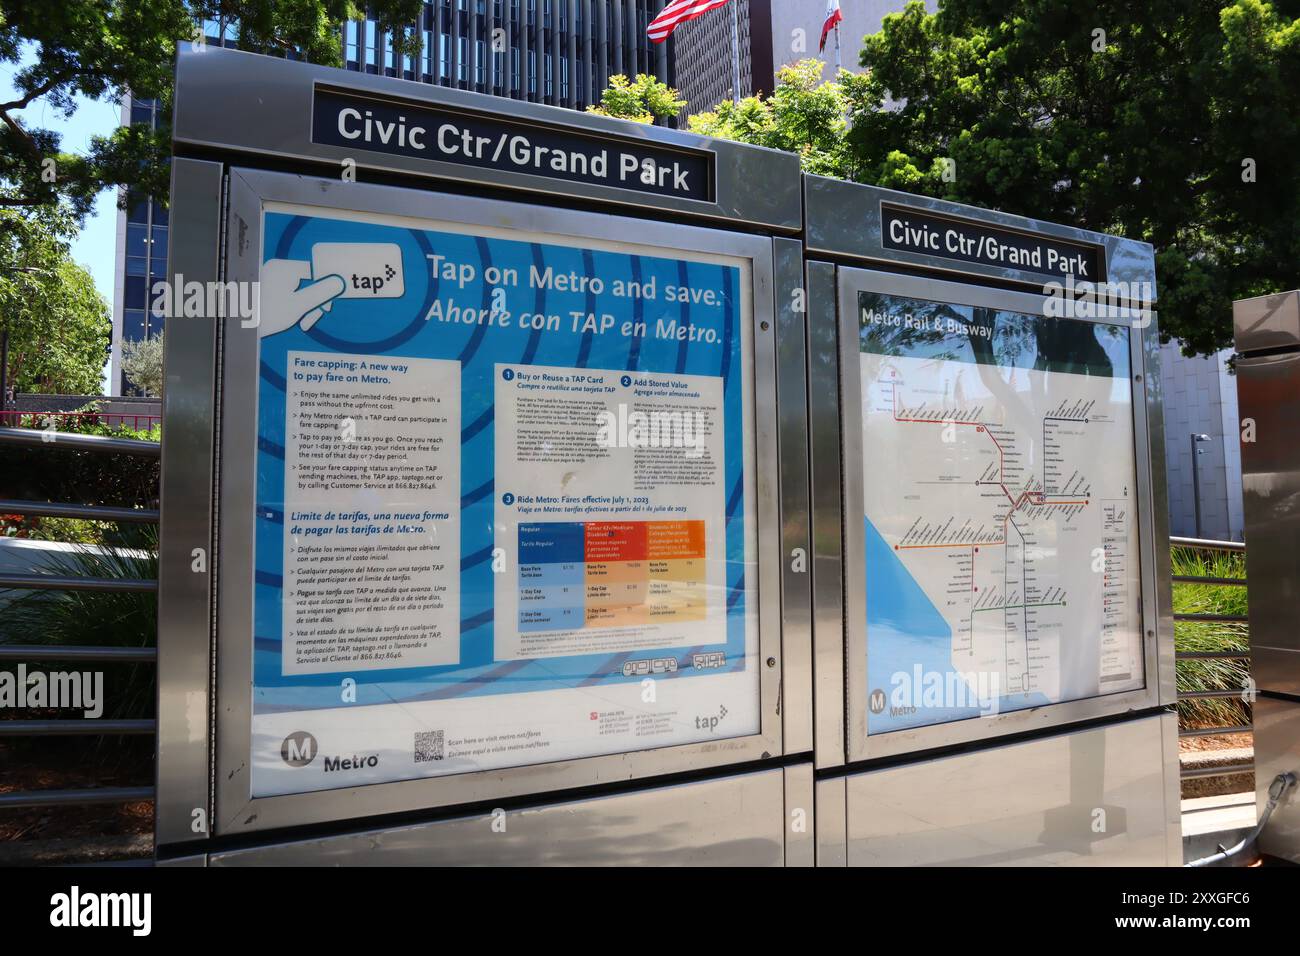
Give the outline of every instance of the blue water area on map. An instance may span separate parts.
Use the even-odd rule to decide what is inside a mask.
[[[880,713],[867,713],[869,735],[978,717],[982,712],[972,691],[967,699],[973,706],[945,706],[926,702],[923,681],[943,681],[943,688],[959,685],[951,661],[951,628],[869,519],[864,519],[868,653],[867,658],[868,695],[879,688],[886,694],[885,709]],[[1002,695],[995,711],[1006,712],[1051,703],[1042,693]],[[903,688],[903,703],[916,709],[895,711],[896,688]],[[918,669],[923,682],[917,686]]]

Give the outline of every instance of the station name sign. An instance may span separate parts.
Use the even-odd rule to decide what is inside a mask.
[[[710,152],[670,149],[580,133],[560,128],[506,121],[499,118],[408,101],[370,99],[317,86],[313,101],[312,142],[501,171],[620,188],[683,199],[713,201],[715,157]]]
[[[885,248],[1034,273],[1057,280],[1070,276],[1091,282],[1104,281],[1104,254],[1101,246],[1076,243],[992,227],[985,224],[941,216],[913,208],[881,204],[882,242]]]

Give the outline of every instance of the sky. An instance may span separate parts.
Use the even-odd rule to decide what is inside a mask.
[[[25,127],[52,129],[62,135],[61,150],[82,154],[87,153],[92,135],[108,135],[120,122],[120,105],[113,100],[95,101],[78,97],[76,110],[71,117],[64,117],[61,112],[50,107],[43,97],[18,114]],[[109,304],[113,303],[116,217],[116,190],[108,189],[100,194],[71,250],[72,258],[91,272],[97,289]],[[29,51],[19,63],[0,63],[0,99],[8,100],[16,96],[12,77],[33,60]],[[107,388],[107,369],[104,382]]]

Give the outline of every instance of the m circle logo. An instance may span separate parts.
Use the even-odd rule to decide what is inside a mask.
[[[872,714],[879,714],[884,711],[886,703],[886,695],[882,689],[874,689],[869,696],[869,708]]]
[[[282,744],[281,755],[285,763],[292,767],[300,768],[308,765],[314,760],[318,748],[316,739],[309,732],[299,731],[293,733],[286,737]]]

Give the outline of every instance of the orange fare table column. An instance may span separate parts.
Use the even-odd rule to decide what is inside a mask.
[[[701,520],[649,521],[646,526],[649,573],[648,611],[650,619],[656,621],[703,621],[707,615],[706,581],[705,522]]]

